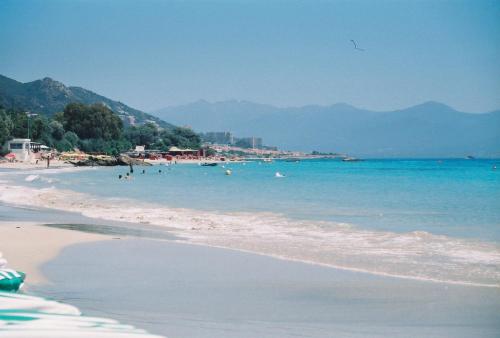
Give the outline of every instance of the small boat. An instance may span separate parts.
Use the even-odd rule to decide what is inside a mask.
[[[356,162],[361,161],[363,160],[353,157],[346,157],[342,159],[342,161],[347,162]]]
[[[276,178],[283,178],[286,176],[280,173],[281,172],[276,172],[275,175]]]
[[[228,176],[232,174],[232,171],[229,169],[228,168],[225,172],[225,176],[226,175]]]
[[[215,162],[211,162],[209,163],[202,163],[201,166],[209,166],[213,167],[219,165]]]
[[[270,158],[265,158],[264,157],[263,162],[272,162],[272,159]]]
[[[475,158],[475,157],[471,155],[467,155],[469,156],[466,156],[466,159],[470,160],[474,160]]]
[[[289,158],[285,159],[285,162],[292,162],[296,163],[300,162],[300,159],[296,158]]]

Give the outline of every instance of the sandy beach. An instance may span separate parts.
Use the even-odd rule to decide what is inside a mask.
[[[47,162],[43,160],[39,160],[37,164],[35,161],[29,162],[17,162],[0,161],[0,169],[14,169],[21,170],[38,169],[42,169],[47,168]],[[54,159],[50,161],[49,168],[54,169],[58,168],[62,168],[73,167],[73,165],[64,161]]]
[[[8,265],[27,274],[27,283],[28,287],[36,284],[48,282],[40,270],[41,265],[56,257],[63,248],[72,244],[111,239],[110,236],[61,229],[51,228],[32,222],[0,222],[0,250],[8,261]]]

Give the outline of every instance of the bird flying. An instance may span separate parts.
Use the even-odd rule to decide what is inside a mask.
[[[356,42],[355,41],[351,39],[350,41],[353,43],[355,49],[361,51],[365,51],[365,49],[362,49],[358,47]]]

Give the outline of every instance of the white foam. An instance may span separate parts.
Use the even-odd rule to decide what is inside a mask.
[[[358,229],[344,223],[293,220],[277,213],[220,213],[168,207],[128,199],[100,198],[77,192],[52,188],[37,189],[26,187],[0,185],[0,200],[11,203],[52,208],[80,213],[88,217],[129,222],[150,224],[168,227],[171,231],[192,243],[242,250],[282,258],[352,270],[399,277],[464,284],[500,287],[500,247],[494,243],[441,236],[421,231],[399,233]]]
[[[25,181],[30,182],[34,181],[39,179],[40,177],[39,175],[35,175],[31,174],[33,175],[28,175],[25,179]]]

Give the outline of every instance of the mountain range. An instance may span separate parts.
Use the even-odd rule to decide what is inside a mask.
[[[198,132],[219,131],[230,131],[237,137],[255,136],[264,138],[264,144],[277,146],[281,149],[346,153],[358,156],[373,157],[462,157],[468,155],[483,157],[500,157],[500,111],[478,114],[464,113],[438,102],[428,102],[404,109],[382,112],[361,109],[342,103],[326,106],[279,107],[245,101],[232,100],[212,103],[202,100],[184,105],[168,107],[149,114],[80,87],[67,86],[50,78],[24,83],[0,75],[0,106],[48,115],[61,111],[68,103],[77,102],[86,104],[103,103],[121,117],[125,124],[139,124],[153,122],[164,128],[170,128],[174,125],[188,125]]]
[[[170,128],[172,125],[155,116],[146,113],[136,109],[132,108],[121,102],[112,100],[86,89],[79,87],[67,86],[62,83],[47,77],[43,79],[25,83],[22,83],[8,77],[0,75],[0,106],[7,108],[30,111],[30,112],[43,114],[50,116],[55,113],[62,111],[67,104],[73,102],[88,104],[100,103],[104,104],[118,115],[123,120],[126,125],[142,124],[148,122],[153,122],[164,128]]]
[[[215,131],[230,131],[238,137],[251,136],[262,137],[266,145],[275,145],[282,149],[347,153],[358,156],[375,157],[463,157],[469,155],[484,157],[500,157],[500,111],[477,114],[460,112],[444,104],[436,102],[428,102],[407,108],[393,111],[379,112],[361,109],[343,103],[326,106],[308,105],[310,106],[283,108],[244,101],[232,100],[212,103],[201,100],[190,104],[164,108],[152,114],[178,125],[187,125],[200,132]]]

